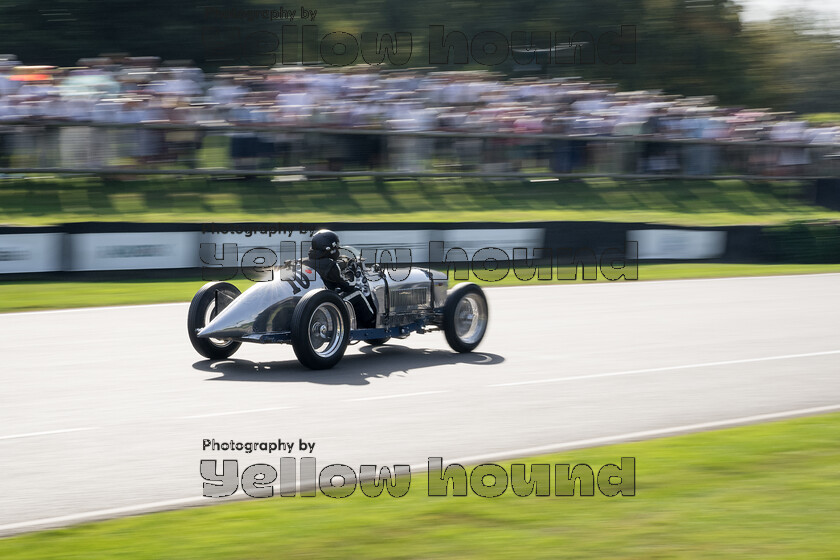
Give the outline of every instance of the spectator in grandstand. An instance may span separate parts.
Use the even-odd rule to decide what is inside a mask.
[[[277,132],[232,131],[228,133],[231,160],[236,168],[245,169],[278,165],[322,165],[330,169],[386,167],[393,170],[418,171],[437,165],[453,165],[464,171],[480,167],[488,172],[547,167],[558,173],[578,171],[714,174],[723,166],[744,172],[796,174],[812,162],[806,148],[785,147],[722,151],[720,140],[836,140],[837,133],[812,128],[790,117],[752,110],[727,110],[715,107],[713,98],[680,98],[647,91],[623,92],[577,79],[553,78],[503,79],[489,72],[460,72],[380,71],[370,66],[335,70],[313,67],[275,68],[230,68],[210,77],[187,63],[163,64],[153,57],[83,59],[76,70],[27,71],[12,57],[0,55],[0,121],[26,121],[27,126],[0,129],[2,160],[45,164],[46,160],[37,154],[59,153],[62,166],[113,165],[133,158],[141,166],[166,160],[193,166],[202,138],[196,131],[124,130],[82,127],[36,128],[38,121],[88,121],[101,124],[159,122],[189,125],[202,123],[279,126]],[[310,127],[384,129],[403,131],[496,132],[519,134],[520,138],[459,138],[432,140],[423,137],[300,133],[293,131]],[[592,137],[637,137],[650,141],[605,143]],[[542,132],[566,133],[572,138],[553,140],[529,138]],[[708,144],[671,145],[665,141],[680,138],[712,141]]]

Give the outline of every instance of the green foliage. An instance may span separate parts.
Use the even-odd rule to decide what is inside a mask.
[[[341,30],[358,36],[364,31],[380,33],[411,32],[413,36],[412,66],[427,66],[429,25],[445,25],[445,32],[461,31],[469,38],[482,31],[496,30],[510,39],[512,31],[551,32],[553,43],[566,43],[579,31],[578,40],[585,40],[588,33],[596,42],[603,33],[619,31],[621,25],[636,26],[636,63],[597,63],[551,64],[543,70],[549,75],[572,75],[615,82],[623,89],[661,89],[671,94],[718,96],[722,103],[809,112],[840,111],[840,48],[836,33],[822,26],[816,15],[801,11],[767,23],[742,26],[739,16],[741,7],[732,0],[689,1],[685,0],[570,0],[542,3],[532,0],[516,3],[499,0],[428,0],[418,4],[391,0],[337,0],[326,5],[310,5],[318,11],[315,21],[319,36]],[[247,57],[259,41],[247,35],[267,30],[280,38],[283,21],[241,21],[209,17],[204,8],[277,9],[279,4],[265,0],[247,0],[231,5],[219,1],[200,5],[152,0],[140,3],[127,0],[61,0],[46,8],[36,0],[0,1],[0,52],[16,53],[24,63],[72,65],[80,58],[106,53],[161,56],[165,59],[191,59],[209,69]],[[488,69],[472,60],[467,66],[449,64],[448,69]],[[226,40],[226,62],[209,45],[217,45]],[[512,60],[491,69],[514,73]],[[584,47],[583,61],[592,53]],[[258,59],[269,65],[274,57]],[[291,24],[302,25],[297,17]],[[625,53],[633,48],[624,44]]]
[[[201,59],[201,13],[195,3],[181,3],[162,0],[147,0],[140,2],[125,0],[61,0],[47,5],[31,0],[23,0],[15,2],[0,2],[0,52],[16,54],[25,64],[54,64],[67,66],[74,65],[78,59],[108,53],[126,53],[136,56],[159,56],[166,59]]]
[[[744,101],[753,106],[762,106],[808,113],[840,111],[840,99],[836,94],[840,85],[840,46],[836,32],[824,29],[816,15],[803,12],[784,16],[769,22],[752,26],[745,34],[740,48],[750,63],[744,69],[753,89],[745,94]]]
[[[801,118],[812,125],[840,125],[840,113],[835,113],[830,112],[826,113],[813,113],[801,115]]]
[[[820,220],[818,221],[799,221],[764,228],[764,254],[771,260],[777,262],[820,263],[835,263],[840,262],[840,221],[832,220]]]

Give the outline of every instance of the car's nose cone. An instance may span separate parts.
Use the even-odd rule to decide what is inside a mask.
[[[244,305],[233,306],[238,303],[235,299],[234,302],[202,329],[198,332],[197,336],[201,338],[216,338],[220,339],[241,337],[253,333],[255,314],[248,305]]]
[[[253,334],[287,329],[295,303],[287,283],[277,280],[259,283],[247,290],[207,324],[196,335],[201,338],[214,338],[218,339],[239,338]]]

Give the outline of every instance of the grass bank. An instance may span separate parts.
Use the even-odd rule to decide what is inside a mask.
[[[346,499],[279,497],[127,518],[0,540],[0,557],[20,559],[98,559],[103,558],[171,559],[314,558],[566,558],[585,559],[622,558],[832,558],[840,548],[840,486],[836,480],[840,454],[835,438],[840,429],[840,413],[565,453],[514,461],[518,463],[587,464],[595,468],[635,457],[635,496],[606,497],[596,489],[592,497],[518,497],[509,489],[499,498],[465,497],[428,497],[426,474],[415,474],[406,496],[369,498],[357,490]],[[497,462],[510,472],[510,462]]]
[[[103,306],[180,302],[188,302],[205,281],[194,278],[165,280],[79,281],[26,281],[0,282],[0,312]],[[782,264],[776,265],[748,264],[683,263],[675,264],[638,265],[638,277],[639,281],[696,278],[706,278],[840,272],[840,264]],[[497,282],[485,282],[471,275],[471,280],[488,287],[517,285],[530,286],[552,283],[564,284],[585,282],[578,270],[578,281],[558,280],[544,281],[533,279],[524,282],[516,278],[512,272],[505,278]],[[232,281],[243,291],[253,283],[240,277]],[[597,282],[607,282],[599,273]],[[458,282],[450,277],[450,285]]]
[[[45,225],[78,221],[204,222],[245,221],[319,222],[340,221],[366,222],[399,221],[463,222],[468,221],[525,221],[582,220],[648,222],[691,226],[708,225],[771,224],[797,220],[840,219],[840,213],[810,203],[807,188],[794,181],[750,182],[735,180],[660,181],[597,179],[552,182],[490,181],[471,179],[442,179],[375,181],[365,178],[293,182],[272,182],[265,178],[246,181],[214,180],[191,177],[124,180],[81,178],[0,179],[0,224]]]

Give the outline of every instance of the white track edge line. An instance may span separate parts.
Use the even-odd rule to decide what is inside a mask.
[[[448,393],[448,390],[435,390],[431,391],[427,391],[412,393],[408,393],[388,395],[355,398],[349,399],[345,399],[344,402],[356,402],[361,401],[382,400],[386,399],[406,397],[428,395],[433,394]]]
[[[264,412],[293,409],[297,407],[268,407],[270,408],[265,408],[245,410],[232,411],[212,413],[200,414],[178,417],[178,419],[197,419],[221,416]]]
[[[702,363],[660,367],[643,369],[601,373],[596,374],[556,378],[528,380],[486,385],[490,387],[497,387],[516,386],[557,382],[600,378],[661,372],[666,371],[690,369],[749,363],[778,360],[811,357],[840,354],[840,350],[818,352],[761,357]]]
[[[80,428],[74,428],[54,430],[35,432],[20,434],[13,434],[4,436],[0,436],[0,440],[6,440],[23,438],[67,433],[85,431],[99,429],[96,427],[82,427]]]

